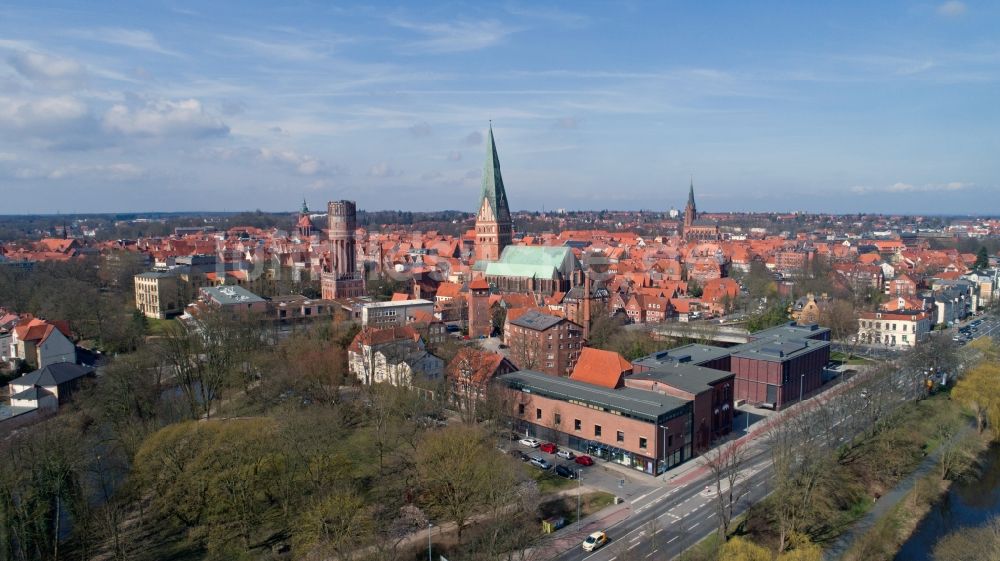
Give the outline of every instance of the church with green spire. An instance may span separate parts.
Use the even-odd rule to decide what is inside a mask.
[[[504,187],[492,126],[490,125],[488,136],[486,160],[484,165],[481,194],[475,226],[476,237],[475,248],[475,261],[498,261],[504,248],[512,244],[513,226],[506,193]]]

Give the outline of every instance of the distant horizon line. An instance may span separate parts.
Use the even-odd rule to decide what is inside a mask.
[[[78,212],[0,213],[0,220],[7,218],[92,216],[97,217],[120,215],[133,215],[137,216],[154,215],[192,216],[203,215],[234,215],[260,212],[266,214],[299,214],[302,209],[280,210],[245,209],[235,210],[132,211]],[[858,211],[848,212],[789,210],[739,211],[709,211],[701,210],[698,215],[763,215],[786,214],[835,216],[871,216],[958,217],[981,218],[1000,218],[1000,214],[916,212],[895,213]],[[420,214],[445,213],[462,213],[475,216],[475,211],[452,209],[428,210],[387,209],[376,209],[358,208],[358,212],[372,213],[387,212],[408,212]],[[621,209],[606,208],[602,209],[566,209],[564,213],[591,213],[602,212],[625,213],[647,213],[668,214],[672,209],[665,210],[645,209]],[[510,211],[514,213],[564,214],[556,210],[534,210],[521,209]],[[323,212],[310,210],[310,214],[326,214]]]

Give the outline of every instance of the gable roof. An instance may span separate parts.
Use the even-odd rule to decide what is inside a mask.
[[[618,353],[589,347],[584,347],[581,352],[571,375],[570,379],[610,388],[616,388],[623,386],[623,376],[632,372],[632,365]]]
[[[47,387],[56,386],[84,377],[93,373],[95,369],[67,362],[62,363],[54,363],[24,375],[11,381],[11,385],[26,386],[43,386]]]
[[[25,400],[36,401],[39,399],[49,396],[55,395],[40,386],[36,385],[10,396],[10,400]]]
[[[446,368],[446,375],[457,380],[465,377],[462,375],[468,372],[469,382],[477,385],[490,382],[494,376],[518,370],[513,364],[501,354],[471,347],[462,347]]]

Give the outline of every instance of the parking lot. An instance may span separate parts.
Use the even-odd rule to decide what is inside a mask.
[[[564,465],[578,472],[580,476],[580,484],[606,491],[627,500],[633,497],[642,495],[657,487],[657,481],[653,478],[640,472],[634,472],[622,466],[618,466],[604,460],[593,458],[594,464],[589,466],[584,466],[558,456],[554,453],[542,451],[542,446],[547,442],[539,440],[539,447],[533,447],[523,444],[519,441],[505,442],[502,448],[509,452],[518,451],[529,456],[540,458],[553,465],[550,469],[555,476],[555,466]],[[570,451],[577,456],[581,455],[574,451]],[[562,449],[557,447],[556,451],[569,449]],[[540,469],[533,466],[532,469]]]

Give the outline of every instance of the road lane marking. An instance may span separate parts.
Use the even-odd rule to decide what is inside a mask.
[[[631,550],[641,544],[639,543],[641,542],[635,542],[635,543],[627,548],[627,550]]]
[[[688,529],[689,531],[692,530],[700,524],[700,521],[694,524]]]
[[[679,536],[674,536],[674,537],[667,541],[667,544],[671,543],[676,540],[677,540]]]

